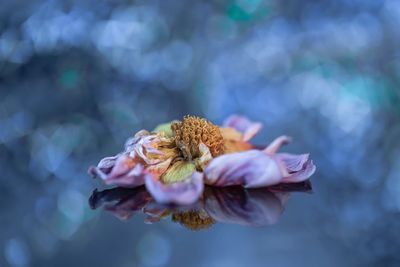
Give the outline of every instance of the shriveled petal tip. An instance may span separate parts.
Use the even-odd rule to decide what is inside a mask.
[[[275,156],[279,160],[286,170],[288,174],[283,178],[282,182],[286,183],[301,182],[306,180],[312,176],[316,172],[316,167],[313,162],[309,157],[309,154],[296,155],[285,153],[280,153]]]
[[[291,142],[292,138],[288,136],[281,136],[277,138],[267,146],[268,147],[264,149],[264,152],[268,154],[274,154],[279,150],[282,145],[285,145]]]
[[[200,153],[200,157],[194,160],[195,162],[197,167],[202,170],[206,167],[209,161],[213,158],[209,149],[204,143],[200,143],[199,148]]]
[[[244,141],[248,141],[253,137],[261,130],[262,126],[262,124],[258,122],[253,122],[251,121],[247,118],[243,116],[236,115],[232,115],[226,119],[223,124],[224,127],[230,127],[235,129],[241,133],[243,134],[242,140]]]
[[[203,179],[202,174],[198,172],[194,172],[187,180],[181,182],[177,182],[172,184],[165,184],[158,180],[157,177],[150,175],[145,175],[145,184],[147,189],[155,200],[160,203],[170,203],[182,205],[187,205],[192,204],[198,200],[202,193],[204,188]]]
[[[133,158],[138,157],[147,164],[151,165],[160,163],[171,157],[176,156],[177,149],[171,148],[169,146],[174,144],[173,139],[167,137],[162,133],[150,133],[146,130],[142,130],[137,133],[134,137],[128,139],[125,144],[125,149],[124,153],[128,155]]]
[[[104,168],[102,160],[97,167],[92,167],[89,169],[89,173],[103,180],[105,184],[110,185],[115,185],[123,187],[136,187],[144,184],[144,168],[142,164],[137,163],[131,158],[126,155],[119,155],[113,164],[107,165],[110,168]]]
[[[89,168],[89,174],[96,175],[95,172],[94,168],[98,168],[100,170],[105,173],[109,173],[115,165],[116,161],[120,155],[119,153],[118,155],[110,157],[106,157],[101,160],[98,164],[97,167],[93,167]]]
[[[264,153],[264,152],[257,150],[248,151],[223,155],[216,158],[211,161],[204,171],[205,177],[205,183],[212,185],[219,186],[242,185],[249,188],[263,187],[279,183],[283,178],[283,174],[279,162],[273,157]]]

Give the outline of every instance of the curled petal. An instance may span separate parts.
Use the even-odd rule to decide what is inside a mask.
[[[159,160],[150,159],[147,155],[147,153],[157,154],[162,153],[155,149],[156,143],[159,142],[158,136],[155,134],[151,134],[147,131],[143,130],[137,133],[133,138],[128,139],[125,145],[125,152],[129,154],[132,158],[137,156],[144,160],[146,164],[153,164],[158,163]]]
[[[170,138],[165,137],[164,134],[156,133],[150,133],[146,130],[142,130],[137,133],[133,138],[128,139],[125,145],[125,153],[133,158],[138,157],[142,159],[145,163],[150,165],[157,164],[163,161],[176,155],[177,149],[170,146],[174,145],[174,140]]]
[[[161,176],[169,167],[173,158],[170,158],[157,164],[152,165],[148,165],[146,168],[146,170],[158,176]]]
[[[297,172],[302,170],[304,165],[309,161],[309,154],[305,154],[297,155],[285,153],[280,153],[276,156],[282,161],[283,161],[289,173],[292,173]]]
[[[155,200],[160,203],[171,203],[185,205],[191,204],[197,201],[201,195],[203,191],[204,186],[203,181],[202,174],[198,172],[194,172],[187,180],[170,184],[165,184],[160,181],[157,177],[150,175],[146,175],[145,180],[145,184],[147,189]]]
[[[90,168],[89,173],[103,180],[105,184],[110,185],[117,185],[123,187],[136,187],[144,184],[144,167],[133,159],[124,154],[119,156],[115,161],[114,165],[105,171],[101,168],[105,162],[100,161],[99,166]]]
[[[271,192],[266,188],[246,190],[241,187],[231,187],[227,188],[207,188],[206,192],[204,208],[209,215],[215,220],[219,222],[230,223],[253,226],[260,226],[273,224],[278,220],[283,211],[289,193],[283,193],[279,196]]]
[[[315,171],[316,167],[310,159],[308,154],[302,155],[282,154],[270,155],[258,150],[250,150],[248,151],[222,155],[212,160],[206,168],[204,172],[205,176],[205,183],[212,185],[219,186],[242,185],[249,188],[254,188],[274,185],[280,183],[288,183],[301,182],[309,178]]]
[[[296,155],[284,153],[280,153],[276,155],[276,156],[279,161],[283,164],[288,174],[283,178],[282,182],[286,183],[301,182],[307,179],[316,172],[316,168],[313,162],[309,157],[309,154]]]
[[[120,154],[118,155],[104,158],[98,163],[97,168],[101,170],[101,171],[105,173],[109,173],[115,165],[116,161],[120,155]]]
[[[277,138],[272,142],[272,143],[267,146],[268,147],[264,149],[264,152],[268,154],[275,154],[279,149],[282,145],[285,145],[291,142],[291,138],[287,136],[281,136]]]
[[[205,183],[212,185],[219,186],[242,185],[249,188],[253,188],[267,186],[279,183],[283,178],[280,164],[275,158],[258,150],[250,150],[243,152],[235,153],[223,155],[216,158],[211,161],[204,171],[205,175]]]
[[[239,132],[243,134],[242,141],[248,141],[260,131],[262,127],[262,124],[258,122],[253,122],[246,118],[247,117],[236,115],[232,115],[225,120],[223,124],[224,127],[228,127],[236,129]]]
[[[219,128],[221,135],[222,135],[224,140],[228,140],[236,142],[241,141],[242,141],[243,137],[243,134],[235,129],[230,127],[221,127]]]
[[[204,170],[204,169],[210,160],[212,160],[212,156],[210,151],[208,147],[203,143],[200,143],[199,145],[200,157],[196,159],[195,160],[196,165],[199,169]]]

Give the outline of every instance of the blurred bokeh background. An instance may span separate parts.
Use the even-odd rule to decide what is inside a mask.
[[[167,0],[52,1],[2,0],[0,6],[0,243],[0,266],[24,267],[35,266],[222,266],[399,266],[400,258],[400,90],[400,1],[346,0],[327,1],[227,0],[191,1]],[[284,150],[294,153],[310,152],[318,168],[312,180],[314,191],[313,195],[293,194],[278,224],[264,228],[248,228],[232,225],[217,225],[205,232],[191,232],[167,221],[154,225],[144,225],[140,216],[123,223],[109,214],[88,209],[87,199],[94,188],[102,186],[86,174],[89,165],[96,164],[101,157],[119,152],[128,136],[143,128],[151,130],[158,124],[190,114],[201,115],[219,124],[231,113],[243,114],[264,123],[264,129],[254,141],[258,144],[266,144],[279,134],[294,136],[294,142]]]

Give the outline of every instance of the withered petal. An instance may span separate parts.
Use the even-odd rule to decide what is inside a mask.
[[[284,135],[282,136],[280,136],[277,138],[267,146],[264,150],[267,154],[274,154],[279,150],[282,145],[285,145],[291,142],[292,138]]]
[[[296,155],[292,154],[284,153],[279,153],[275,156],[279,159],[279,161],[283,163],[288,173],[288,175],[283,178],[282,182],[285,183],[301,182],[307,179],[315,173],[316,167],[313,162],[309,157],[309,154]]]
[[[105,184],[110,185],[114,185],[131,188],[139,186],[144,184],[144,168],[142,164],[136,162],[135,160],[124,154],[118,156],[114,163],[114,165],[110,164],[106,171],[102,169],[104,162],[100,161],[99,165],[96,167],[92,167],[89,169],[89,173],[103,180]]]
[[[161,182],[158,178],[152,175],[145,175],[145,184],[147,189],[155,200],[160,203],[170,203],[184,205],[188,205],[196,202],[201,195],[203,191],[204,187],[202,174],[198,172],[194,172],[187,180],[170,184],[165,184]]]
[[[248,151],[229,154],[220,156],[212,160],[206,168],[204,172],[204,180],[206,184],[217,186],[241,185],[248,188],[255,188],[273,185],[280,183],[287,183],[300,182],[309,178],[315,171],[315,166],[309,158],[308,154],[301,155],[283,154],[270,155],[261,150],[250,150]]]
[[[236,129],[238,131],[243,134],[242,141],[248,141],[253,137],[261,130],[262,126],[263,125],[259,122],[255,122],[251,121],[246,117],[237,115],[232,115],[226,119],[223,124],[224,127],[228,127]]]
[[[250,150],[248,151],[228,154],[220,156],[212,160],[206,168],[204,172],[205,176],[205,183],[216,186],[242,185],[249,188],[263,187],[279,183],[282,180],[283,176],[280,165],[275,158],[258,150]]]

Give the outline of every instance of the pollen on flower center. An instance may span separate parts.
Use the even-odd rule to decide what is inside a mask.
[[[205,144],[209,149],[211,153],[214,157],[222,154],[224,150],[224,145],[223,138],[219,129],[219,127],[213,124],[205,119],[194,116],[185,116],[183,121],[177,122],[172,123],[171,127],[175,135],[175,140],[176,144],[180,149],[183,153],[185,157],[192,159],[200,156],[199,146],[201,142]]]
[[[205,212],[199,211],[201,212],[191,211],[185,211],[187,212],[175,213],[172,216],[172,221],[177,222],[191,230],[199,230],[208,228],[215,223],[214,219],[213,219],[207,215],[205,215]]]

